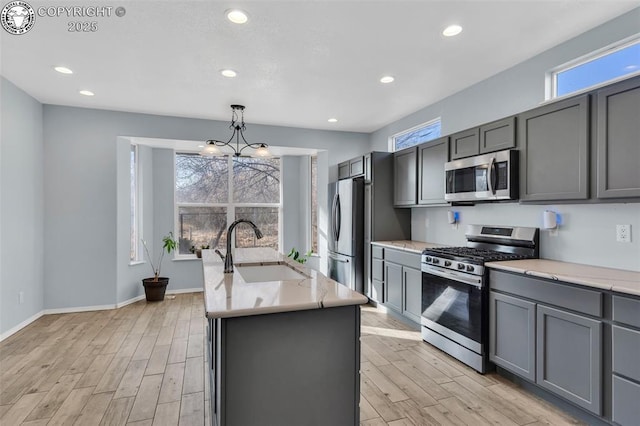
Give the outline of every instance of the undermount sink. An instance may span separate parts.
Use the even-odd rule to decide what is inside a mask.
[[[253,265],[249,266],[235,265],[235,271],[241,275],[246,283],[293,280],[299,280],[307,278],[306,276],[298,272],[286,264],[272,264],[268,265]]]

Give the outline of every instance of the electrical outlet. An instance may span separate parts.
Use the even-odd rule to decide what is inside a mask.
[[[631,225],[616,225],[616,242],[630,243],[631,241]]]
[[[19,293],[19,304],[23,304],[24,302],[24,293],[25,292],[21,291]]]

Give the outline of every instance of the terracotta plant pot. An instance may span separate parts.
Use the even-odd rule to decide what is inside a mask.
[[[195,253],[198,259],[202,258],[202,250],[200,249],[196,249]]]
[[[156,281],[152,278],[146,278],[142,280],[145,289],[146,301],[160,301],[164,300],[166,288],[169,282],[169,277],[158,277],[158,280]]]

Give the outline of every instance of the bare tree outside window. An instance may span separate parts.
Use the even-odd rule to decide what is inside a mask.
[[[192,248],[199,249],[207,246],[212,249],[217,248],[226,248],[226,230],[231,221],[241,218],[251,220],[260,228],[264,235],[263,239],[257,240],[252,230],[241,226],[235,229],[235,247],[271,247],[277,250],[279,243],[280,186],[280,162],[279,158],[211,157],[203,157],[196,154],[176,153],[176,193],[177,215],[176,232],[179,237],[179,254],[188,255]]]
[[[203,157],[196,154],[176,154],[176,202],[181,203],[228,203],[229,199],[228,182],[228,161],[227,157]]]
[[[269,158],[250,158],[240,157],[233,159],[233,184],[234,188],[233,201],[237,203],[280,203],[280,160]]]

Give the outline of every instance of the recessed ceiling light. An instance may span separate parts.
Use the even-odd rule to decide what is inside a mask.
[[[236,71],[235,71],[231,69],[224,69],[220,71],[223,76],[231,78],[236,77],[237,75]]]
[[[329,118],[328,121],[330,123],[334,123],[338,121],[337,118]]]
[[[394,81],[394,77],[392,76],[383,76],[380,80],[381,83],[390,83]]]
[[[94,96],[94,93],[88,90],[80,90],[79,93],[85,96]]]
[[[443,30],[442,34],[445,36],[449,37],[457,35],[461,33],[462,31],[462,27],[458,25],[450,25]]]
[[[225,12],[227,19],[232,22],[238,24],[243,24],[247,22],[248,21],[248,17],[247,13],[239,9],[230,9]]]
[[[54,67],[55,72],[56,71],[63,74],[73,74],[73,71],[70,69],[66,67],[61,66],[58,66]]]
[[[200,148],[204,148],[206,146],[202,145],[199,145],[196,147]]]

